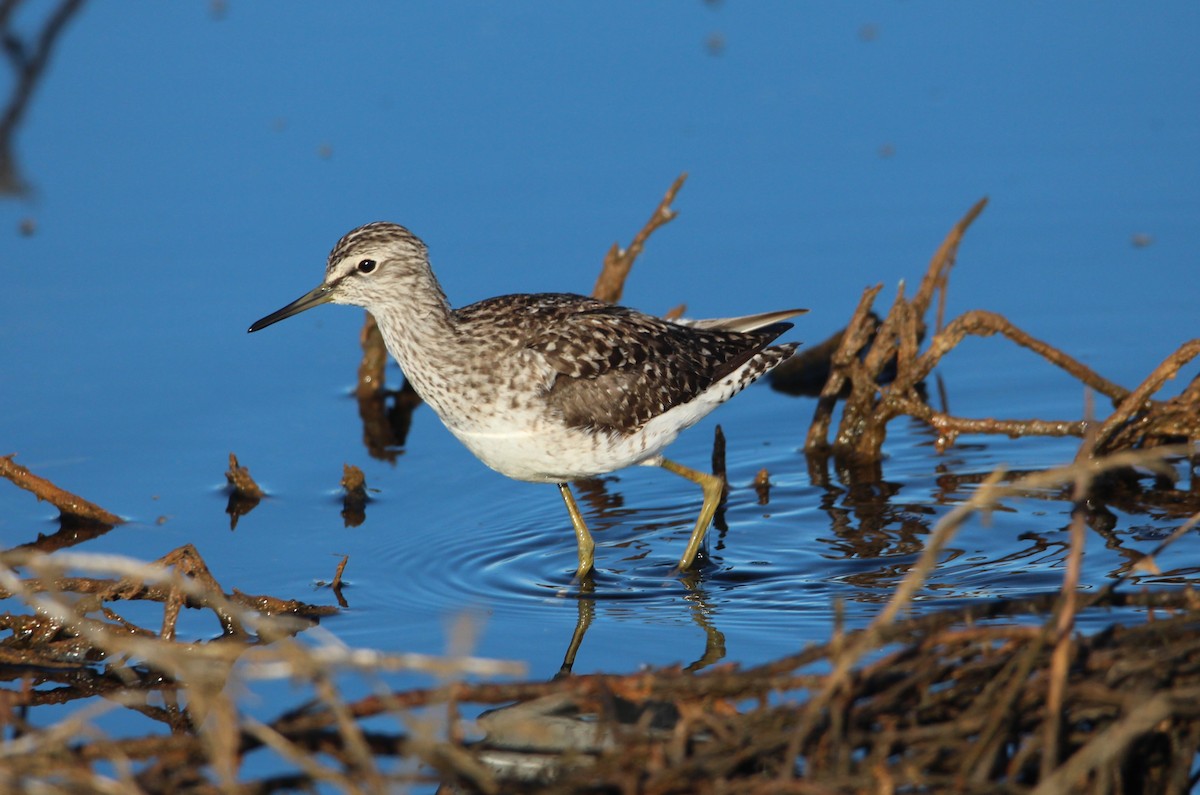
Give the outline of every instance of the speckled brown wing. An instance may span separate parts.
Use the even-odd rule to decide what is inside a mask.
[[[775,323],[747,333],[686,327],[629,309],[566,293],[520,296],[506,296],[461,310],[477,320],[494,311],[502,311],[511,318],[517,313],[524,317],[520,343],[527,349],[538,352],[558,374],[547,392],[547,402],[570,426],[627,433],[670,408],[687,402],[761,352],[770,342],[792,326],[788,323]]]

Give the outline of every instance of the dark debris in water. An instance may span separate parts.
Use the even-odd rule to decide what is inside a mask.
[[[225,474],[229,488],[229,497],[226,509],[226,513],[230,516],[230,529],[235,530],[239,519],[253,510],[265,495],[262,490],[250,475],[249,469],[239,464],[238,459],[232,451],[229,455],[229,468]]]
[[[359,527],[365,520],[365,508],[369,498],[367,492],[365,477],[361,469],[352,465],[345,464],[341,484],[344,491],[342,515],[345,527]]]
[[[761,468],[756,475],[753,484],[757,497],[758,504],[764,506],[769,504],[771,483],[769,471],[765,468]]]

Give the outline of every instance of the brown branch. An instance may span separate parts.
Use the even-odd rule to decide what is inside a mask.
[[[1117,408],[1101,426],[1097,433],[1095,448],[1096,453],[1100,454],[1111,451],[1114,446],[1112,442],[1121,428],[1131,422],[1139,411],[1143,410],[1145,404],[1163,385],[1166,381],[1173,378],[1182,367],[1200,354],[1200,339],[1194,339],[1184,344],[1156,367],[1136,389],[1126,395]]]
[[[160,565],[178,567],[181,572],[195,578],[204,589],[205,593],[184,596],[180,605],[192,608],[204,608],[216,611],[224,625],[235,627],[234,619],[220,614],[223,600],[268,615],[287,615],[313,618],[336,614],[337,608],[311,604],[269,596],[245,594],[235,589],[229,594],[223,593],[194,546],[188,544],[174,550],[155,562]],[[52,592],[94,596],[94,601],[82,601],[81,605],[88,609],[98,608],[101,603],[120,600],[145,600],[166,603],[176,595],[176,589],[167,584],[156,584],[128,578],[118,579],[83,577],[57,577],[52,579],[30,578],[22,580],[22,588],[27,593]],[[14,567],[24,565],[30,556],[25,553],[5,553],[0,559],[1,564]],[[0,587],[0,599],[10,598],[15,595]]]
[[[984,197],[971,207],[949,232],[931,259],[930,264],[913,300],[914,309],[919,317],[924,317],[930,305],[933,292],[940,289],[944,301],[949,273],[955,262],[958,248],[966,231],[987,205],[988,199]],[[936,329],[941,327],[941,305],[939,309]]]
[[[900,332],[903,321],[901,316],[902,308],[905,304],[905,286],[903,280],[898,287],[893,303],[887,315],[877,329],[870,346],[862,358],[863,373],[873,381],[877,380],[889,361],[895,357],[900,343]]]
[[[349,555],[343,556],[336,569],[334,577],[330,584],[330,586],[341,608],[348,608],[348,604],[342,593],[343,581],[343,574],[348,563]]]
[[[624,250],[615,242],[605,256],[601,271],[591,295],[599,300],[611,303],[619,302],[622,294],[625,281],[635,260],[641,253],[645,243],[652,233],[675,218],[677,213],[670,207],[688,175],[684,173],[677,178],[642,229],[636,234],[629,246]]]
[[[788,394],[818,397],[830,379],[834,376],[833,359],[841,348],[847,336],[847,329],[841,329],[819,343],[805,346],[771,371],[768,375],[772,389]],[[874,326],[878,326],[878,319],[871,313],[870,319]],[[839,374],[839,378],[844,379],[844,374]],[[873,327],[869,334],[875,333]]]
[[[369,312],[365,312],[364,324],[360,333],[360,343],[363,353],[357,373],[356,386],[356,396],[360,401],[378,394],[385,388],[385,372],[388,354],[381,332],[374,318]]]
[[[1160,404],[1149,398],[1185,364],[1200,354],[1200,339],[1183,345],[1132,392],[1108,380],[1066,353],[1024,332],[999,314],[980,310],[967,312],[943,327],[941,315],[949,273],[966,230],[987,204],[982,199],[955,225],[935,253],[914,299],[906,301],[903,282],[884,321],[867,329],[868,310],[880,288],[865,292],[845,332],[825,343],[830,347],[835,338],[839,349],[832,357],[805,444],[805,452],[815,456],[831,450],[842,464],[869,463],[880,459],[889,421],[904,414],[929,422],[940,433],[939,450],[954,444],[960,433],[1003,433],[1014,437],[1028,435],[1082,435],[1095,424],[1088,418],[1078,421],[969,419],[935,411],[927,404],[922,386],[945,355],[970,335],[985,337],[998,334],[1031,351],[1112,401],[1117,410],[1105,421],[1097,436],[1097,453],[1200,438],[1200,377],[1180,395]],[[940,291],[938,330],[923,353],[918,352],[934,291]],[[831,420],[838,398],[844,399],[841,421],[835,438],[829,442]],[[780,390],[798,392],[780,373]]]
[[[769,504],[769,500],[771,484],[769,470],[764,467],[759,470],[754,479],[753,484],[757,496],[758,504],[764,506]]]
[[[881,778],[922,791],[960,791],[968,780],[960,770],[985,771],[981,779],[972,774],[966,789],[983,791],[990,782],[1037,781],[1023,748],[1033,747],[1045,717],[1038,686],[1050,663],[1044,628],[997,623],[994,619],[1050,609],[1057,596],[991,601],[905,620],[873,625],[878,648],[903,643],[857,670],[807,740],[792,748],[800,715],[792,691],[819,692],[832,677],[795,671],[840,661],[865,631],[753,668],[722,667],[697,676],[675,668],[617,676],[593,675],[538,682],[503,684],[462,682],[344,702],[320,667],[312,675],[326,678],[315,702],[261,725],[246,717],[233,724],[220,750],[242,761],[256,748],[275,747],[303,785],[303,773],[362,786],[374,781],[375,759],[395,755],[429,763],[451,782],[462,777],[483,787],[476,749],[537,764],[539,755],[484,744],[464,748],[458,741],[368,733],[358,722],[384,714],[411,721],[405,710],[455,703],[494,704],[552,696],[582,717],[578,726],[612,747],[542,754],[561,778],[554,791],[578,791],[584,787],[657,793],[693,791],[697,781],[719,782],[730,793],[874,791]],[[1119,761],[1137,745],[1157,748],[1156,775],[1190,768],[1200,697],[1194,660],[1200,645],[1194,635],[1195,596],[1178,592],[1112,594],[1104,601],[1080,594],[1081,606],[1163,606],[1179,614],[1080,639],[1078,679],[1064,690],[1064,734],[1073,755],[1052,781],[1064,785]],[[95,763],[119,759],[147,760],[158,792],[171,786],[170,770],[211,765],[214,749],[185,721],[176,735],[114,739],[72,732],[69,759]],[[5,757],[8,770],[28,774],[49,770],[67,748],[61,741],[51,740]],[[665,733],[638,723],[614,723],[614,701],[649,718],[653,704],[679,716]],[[1150,721],[1136,714],[1148,677],[1169,678],[1169,698]],[[777,785],[772,779],[794,769],[798,753],[805,761],[806,779]],[[300,750],[322,755],[321,770],[302,764]],[[569,717],[529,727],[556,730],[568,725]],[[499,792],[520,788],[514,781],[497,779]],[[986,735],[989,749],[968,760]]]
[[[1066,568],[1061,587],[1061,595],[1054,635],[1054,646],[1050,660],[1045,710],[1046,721],[1041,763],[1041,774],[1044,780],[1057,767],[1063,739],[1062,734],[1063,714],[1068,673],[1073,648],[1071,636],[1075,623],[1081,563],[1086,535],[1083,510],[1076,509],[1073,513],[1070,529],[1070,545]],[[1082,479],[1075,486],[1076,501],[1084,499],[1087,489]]]
[[[951,322],[931,339],[928,349],[915,365],[914,377],[919,381],[927,378],[941,358],[956,346],[968,335],[986,337],[1000,333],[1015,343],[1032,351],[1093,389],[1109,397],[1116,403],[1122,400],[1129,394],[1128,390],[1105,379],[1083,364],[1053,346],[1029,335],[1015,326],[1002,315],[984,310],[975,310],[964,313]]]
[[[920,380],[916,375],[915,364],[919,351],[922,321],[913,303],[899,303],[895,310],[899,313],[898,334],[898,342],[895,359],[896,376],[891,387],[892,390],[901,391],[915,389]]]
[[[1031,435],[1055,437],[1073,436],[1082,437],[1089,424],[1085,421],[1066,421],[1027,419],[961,418],[937,411],[924,402],[910,397],[894,398],[894,403],[898,414],[904,414],[923,421],[939,432],[938,446],[940,451],[953,445],[959,434],[991,434],[1004,435],[1014,438]]]
[[[805,448],[806,453],[814,453],[829,450],[828,435],[836,400],[850,379],[849,371],[853,363],[857,362],[861,351],[875,336],[878,324],[872,320],[871,310],[874,300],[882,289],[882,284],[865,289],[831,359],[831,371],[817,403],[806,439]]]
[[[1031,795],[1050,795],[1072,791],[1087,775],[1107,762],[1121,759],[1133,741],[1148,732],[1172,715],[1172,694],[1167,691],[1154,694],[1146,693],[1136,700],[1131,699],[1131,704],[1136,704],[1123,719],[1110,725],[1094,737],[1051,775],[1043,779]],[[1194,689],[1188,695],[1195,700]]]
[[[111,526],[121,524],[124,520],[118,516],[76,495],[62,489],[51,482],[34,474],[24,467],[14,462],[15,453],[7,456],[0,456],[0,475],[7,479],[19,487],[33,493],[39,501],[44,500],[55,506],[63,515]]]

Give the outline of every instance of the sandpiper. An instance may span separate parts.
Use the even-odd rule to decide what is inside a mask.
[[[404,227],[377,221],[347,233],[330,252],[322,285],[250,326],[250,333],[325,302],[362,306],[376,318],[388,349],[418,393],[452,433],[489,467],[516,480],[557,484],[570,514],[578,545],[578,578],[593,568],[594,542],[567,484],[635,465],[656,465],[691,480],[703,488],[703,507],[678,566],[682,570],[692,567],[722,496],[722,479],[667,460],[661,453],[678,434],[790,356],[800,343],[767,346],[793,325],[782,321],[807,310],[796,309],[732,318],[673,322],[579,295],[555,293],[505,295],[453,310],[431,269],[426,245]]]

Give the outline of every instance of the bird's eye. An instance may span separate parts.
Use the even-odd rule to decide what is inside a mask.
[[[357,264],[357,269],[360,273],[367,274],[372,272],[376,267],[376,261],[371,259],[363,259]]]

